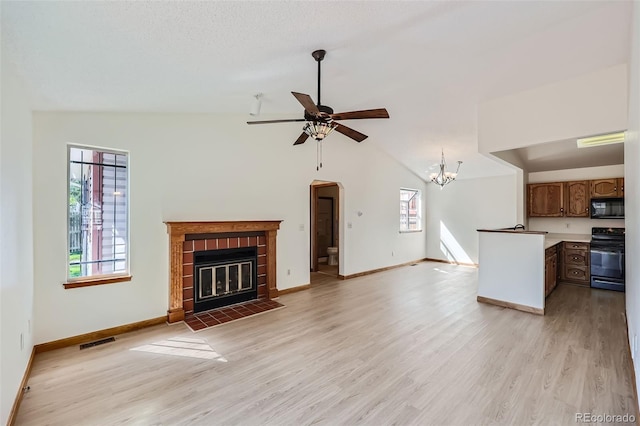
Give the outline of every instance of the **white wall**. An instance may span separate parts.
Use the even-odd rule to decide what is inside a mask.
[[[429,184],[425,197],[427,220],[426,230],[427,246],[427,257],[435,259],[452,260],[462,263],[478,263],[479,238],[477,229],[487,229],[511,227],[517,224],[517,176],[515,175],[476,179],[465,179],[457,180],[440,190],[438,185]]]
[[[555,233],[586,234],[591,234],[591,227],[625,227],[625,219],[599,219],[559,217],[561,218],[529,218],[529,230],[545,231]],[[606,178],[619,177],[623,177],[625,168],[623,164],[609,166],[593,167],[529,173],[529,183],[557,182]],[[628,203],[630,197],[626,197],[625,203]],[[625,181],[625,192],[627,190]],[[628,211],[626,215],[628,218]]]
[[[545,309],[545,252],[544,248],[545,240],[544,234],[479,232],[481,254],[478,275],[478,296],[540,309]]]
[[[621,64],[577,77],[485,102],[479,106],[479,119],[478,144],[480,152],[487,153],[528,146],[541,143],[627,129],[627,64]]]
[[[640,364],[637,351],[633,352],[633,337],[640,332],[640,265],[638,261],[640,257],[640,128],[640,6],[639,2],[634,2],[633,7],[632,32],[629,72],[630,77],[629,86],[629,114],[627,138],[625,145],[625,182],[626,246],[626,303],[630,345],[634,358],[635,374],[637,382],[635,387],[640,388]]]
[[[29,323],[32,319],[33,309],[33,242],[32,209],[32,118],[30,109],[20,81],[16,75],[3,46],[2,51],[1,84],[0,185],[0,423],[5,425],[20,386],[33,346],[33,340]]]
[[[426,183],[376,148],[372,138],[360,145],[337,133],[325,142],[323,168],[316,172],[316,146],[310,141],[300,146],[291,146],[301,131],[297,124],[247,126],[243,115],[66,113],[35,113],[34,118],[34,199],[36,311],[37,319],[36,342],[40,343],[114,326],[165,315],[168,303],[168,244],[164,220],[283,220],[277,242],[277,282],[280,289],[307,284],[310,280],[309,186],[314,179],[342,182],[343,188],[341,236],[344,240],[341,272],[346,275],[423,258],[427,254],[424,233],[399,234],[399,187],[411,187],[425,190]],[[86,144],[130,151],[130,239],[132,282],[65,290],[61,285],[65,280],[67,255],[66,240],[66,143]]]

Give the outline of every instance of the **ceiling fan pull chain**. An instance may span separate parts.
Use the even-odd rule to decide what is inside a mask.
[[[318,172],[319,170],[319,141],[316,145],[316,168]]]
[[[322,154],[323,140],[322,140],[319,142],[320,146],[320,168],[322,168]]]

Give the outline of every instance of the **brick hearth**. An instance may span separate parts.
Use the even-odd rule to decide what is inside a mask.
[[[258,255],[257,267],[258,283],[258,299],[270,299],[278,296],[276,281],[276,234],[281,221],[241,221],[239,222],[165,222],[170,236],[170,278],[169,286],[170,292],[168,316],[168,323],[176,322],[184,320],[185,314],[193,313],[194,300],[193,291],[193,254],[197,251],[247,247],[257,247]]]

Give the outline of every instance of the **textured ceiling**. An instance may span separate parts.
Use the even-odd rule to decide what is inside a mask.
[[[438,160],[441,146],[450,164],[463,159],[460,178],[510,173],[507,168],[477,154],[477,103],[627,61],[631,2],[604,1],[504,2],[346,2],[14,2],[2,1],[2,42],[27,85],[34,110],[202,112],[248,113],[254,93],[264,93],[261,119],[285,116],[301,116],[301,108],[289,92],[293,90],[316,96],[316,64],[309,54],[320,47],[329,51],[323,65],[323,103],[339,111],[387,106],[392,119],[345,122],[370,137],[365,143],[376,144],[423,178]],[[300,123],[278,124],[294,140],[300,132]]]

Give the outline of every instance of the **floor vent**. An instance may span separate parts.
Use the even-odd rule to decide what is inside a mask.
[[[108,337],[110,338],[107,338],[91,342],[83,344],[80,345],[80,350],[100,345],[107,343],[114,342],[116,338],[112,337]]]

